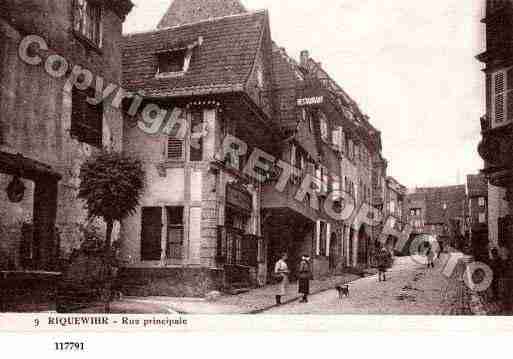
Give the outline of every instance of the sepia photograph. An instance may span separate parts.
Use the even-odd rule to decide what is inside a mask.
[[[334,320],[343,316],[425,316],[454,318],[503,317],[513,315],[513,0],[446,1],[378,0],[0,0],[0,320],[2,329],[31,313],[31,326],[108,328],[112,325],[140,328],[187,327],[196,315],[229,315],[267,318],[267,325],[286,325],[282,317],[312,315]],[[55,343],[55,350],[81,349],[80,343]]]

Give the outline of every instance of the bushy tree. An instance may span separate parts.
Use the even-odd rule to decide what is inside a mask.
[[[81,182],[78,197],[85,200],[88,213],[90,218],[98,217],[103,219],[107,227],[105,248],[110,251],[113,226],[115,221],[120,221],[134,213],[139,203],[144,190],[145,176],[142,163],[137,159],[131,158],[116,152],[106,152],[104,151],[84,163],[81,168],[80,175]]]

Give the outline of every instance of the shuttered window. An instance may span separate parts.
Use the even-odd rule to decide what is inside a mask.
[[[497,71],[487,78],[487,106],[492,106],[491,113],[493,127],[498,126],[510,121],[513,120],[513,68]]]
[[[161,243],[162,235],[162,208],[158,207],[142,207],[141,230],[141,261],[157,261],[161,259],[162,247]]]
[[[184,156],[183,145],[184,143],[182,139],[177,138],[173,137],[169,137],[168,141],[168,145],[167,149],[168,159],[175,160],[179,161],[184,160]]]
[[[92,105],[87,102],[88,97],[95,98],[95,89],[89,89],[84,91],[73,88],[72,93],[72,106],[71,127],[70,132],[71,136],[79,140],[92,146],[100,148],[102,147],[103,128],[103,106],[101,103],[97,105]]]

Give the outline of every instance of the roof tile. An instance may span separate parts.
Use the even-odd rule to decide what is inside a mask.
[[[265,27],[267,16],[265,11],[230,16],[161,30],[154,32],[128,35],[124,37],[123,46],[123,85],[127,90],[136,91],[141,91],[149,96],[173,96],[186,91],[204,91],[235,88],[243,88],[251,72],[261,40],[261,34]],[[204,38],[202,45],[194,48],[189,69],[184,75],[176,78],[159,79],[155,77],[157,70],[157,58],[156,54],[160,51],[171,49],[194,43],[200,36]]]

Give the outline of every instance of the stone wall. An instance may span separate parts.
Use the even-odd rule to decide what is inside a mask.
[[[204,297],[208,292],[224,290],[224,271],[220,270],[203,268],[177,267],[168,268],[125,268],[120,271],[118,279],[121,291],[124,295],[133,296],[159,296],[182,297]]]
[[[19,153],[28,158],[46,164],[62,176],[58,191],[57,227],[61,233],[61,241],[63,252],[68,253],[79,244],[79,225],[86,221],[86,212],[81,201],[77,200],[79,171],[81,164],[97,150],[70,137],[72,100],[71,95],[65,88],[67,77],[55,78],[47,75],[43,64],[34,66],[24,63],[18,55],[19,45],[25,34],[33,34],[41,36],[46,42],[51,50],[61,55],[71,64],[79,64],[91,70],[92,74],[104,76],[106,82],[121,83],[121,55],[118,46],[122,28],[122,19],[109,10],[103,12],[103,43],[101,51],[94,51],[76,38],[72,32],[71,1],[64,0],[52,1],[24,1],[24,11],[19,11],[19,1],[2,1],[0,20],[0,126],[2,130],[2,141],[0,151],[14,154]],[[116,150],[121,150],[122,125],[121,111],[104,104],[104,146]],[[28,208],[33,200],[33,193],[29,190],[26,195],[26,202],[17,208],[18,216],[32,216]],[[0,200],[0,213],[12,213],[12,206]],[[1,216],[0,224],[9,217]],[[4,183],[6,179],[1,177],[0,182]]]

